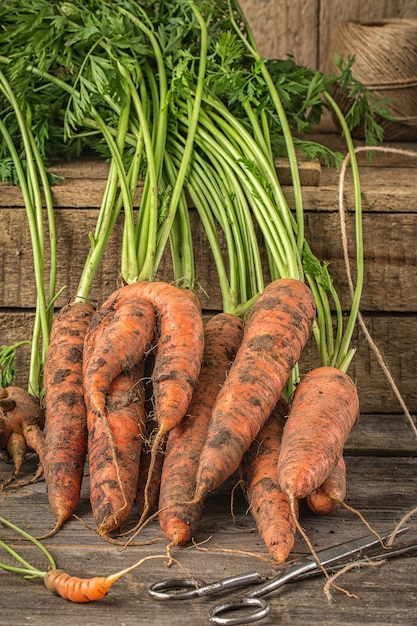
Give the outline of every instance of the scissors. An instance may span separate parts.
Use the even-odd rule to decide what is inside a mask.
[[[368,535],[319,551],[316,558],[312,555],[290,561],[274,570],[272,575],[265,576],[255,571],[226,578],[209,584],[200,579],[190,578],[169,579],[156,582],[147,589],[153,598],[161,600],[185,600],[204,597],[229,590],[233,590],[255,584],[255,588],[241,595],[213,606],[208,612],[208,620],[212,623],[224,626],[230,626],[258,621],[268,615],[271,606],[262,597],[278,589],[287,582],[296,581],[323,573],[322,569],[318,566],[318,560],[323,567],[327,566],[332,572],[351,563],[358,563],[374,560],[380,561],[417,550],[417,538],[407,543],[396,544],[387,548],[382,546],[381,541],[388,539],[391,533],[387,533],[378,539],[373,535]],[[227,615],[239,609],[239,617]],[[407,529],[403,528],[397,534],[404,533]]]

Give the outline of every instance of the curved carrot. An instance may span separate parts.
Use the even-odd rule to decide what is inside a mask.
[[[277,479],[276,471],[285,419],[288,412],[288,405],[282,398],[277,404],[267,422],[262,428],[243,458],[240,467],[240,474],[244,491],[259,532],[272,558],[279,563],[284,563],[294,546],[296,527],[289,500],[285,493],[280,489]]]
[[[307,496],[320,487],[330,474],[342,453],[344,445],[359,412],[359,401],[356,386],[347,374],[334,367],[320,367],[311,371],[302,378],[295,392],[283,435],[277,471],[280,486],[290,499],[298,500]]]
[[[226,313],[219,313],[207,321],[204,331],[204,352],[197,387],[192,397],[187,414],[178,426],[169,433],[162,470],[159,503],[159,523],[166,538],[174,545],[180,545],[190,541],[195,532],[202,509],[202,504],[188,504],[194,493],[196,475],[200,452],[203,446],[214,402],[234,360],[243,337],[243,321],[237,316]]]
[[[111,305],[118,307],[127,299],[137,298],[149,301],[156,308],[159,327],[159,338],[152,377],[154,391],[155,413],[162,433],[166,433],[178,424],[187,410],[199,373],[203,350],[203,326],[200,303],[196,295],[189,290],[176,287],[167,283],[155,281],[156,282],[138,282],[124,286],[109,296],[103,305],[105,307]]]
[[[83,375],[85,399],[88,410],[98,414],[103,414],[106,400],[106,394],[113,379],[123,370],[129,369],[142,360],[146,352],[150,347],[155,335],[156,321],[153,307],[147,300],[133,299],[124,302],[112,313],[103,319],[99,310],[97,314],[106,327],[100,332],[100,326],[94,325],[87,333],[85,345],[89,345],[89,335],[94,332],[96,340],[84,357],[84,370]]]
[[[196,481],[195,500],[203,499],[208,493],[226,480],[238,467],[244,454],[271,413],[281,394],[309,336],[315,316],[315,303],[311,290],[303,283],[294,279],[278,279],[267,286],[251,309],[245,328],[243,340],[224,385],[218,395],[212,414],[204,447],[201,453]]]
[[[328,478],[324,481],[322,485],[315,490],[306,498],[307,504],[311,511],[320,515],[327,515],[335,512],[341,505],[344,501],[346,496],[346,465],[343,456],[341,456],[331,472]]]
[[[122,372],[111,382],[106,399],[106,407],[104,415],[100,416],[89,411],[87,416],[88,434],[88,446],[90,477],[90,500],[98,534],[104,536],[120,527],[130,514],[135,498],[142,444],[142,439],[145,429],[144,391],[143,378],[143,364],[138,364],[133,368]]]
[[[83,303],[68,305],[62,308],[55,319],[50,334],[50,342],[46,357],[44,374],[45,396],[45,445],[44,472],[50,506],[56,520],[53,532],[59,528],[72,514],[78,504],[82,480],[87,447],[86,409],[84,401],[82,373],[83,345],[86,332],[94,312],[93,306]]]
[[[153,468],[162,439],[181,421],[186,412],[199,375],[204,345],[201,306],[197,296],[189,290],[179,288],[164,282],[139,282],[126,285],[115,292],[104,302],[104,309],[108,306],[120,306],[126,299],[139,298],[147,300],[156,308],[159,334],[152,377],[154,410],[158,428],[152,448],[148,480],[145,489],[145,502],[143,518],[149,513],[150,506],[146,495],[149,489]]]

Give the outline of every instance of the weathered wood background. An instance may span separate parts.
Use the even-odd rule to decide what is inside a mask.
[[[417,18],[417,0],[327,0],[240,0],[240,4],[243,9],[256,38],[262,55],[268,58],[283,58],[292,53],[297,63],[323,70],[329,51],[330,41],[334,30],[338,23],[349,21],[361,21],[368,22],[386,18]]]

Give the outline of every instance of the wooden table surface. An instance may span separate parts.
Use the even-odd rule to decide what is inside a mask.
[[[106,542],[95,534],[88,499],[88,476],[86,476],[77,518],[72,518],[59,533],[44,542],[53,554],[59,567],[77,576],[108,575],[149,555],[161,555],[165,558],[149,561],[117,582],[106,597],[99,602],[75,605],[50,594],[39,579],[25,580],[20,575],[0,570],[0,624],[6,626],[40,625],[105,626],[163,625],[200,626],[208,625],[207,612],[211,605],[226,596],[185,601],[156,601],[148,595],[148,585],[166,577],[181,577],[185,573],[211,581],[227,576],[254,570],[267,575],[271,570],[266,551],[256,531],[239,488],[234,491],[232,516],[231,497],[235,477],[209,497],[195,541],[196,545],[175,549],[173,555],[181,565],[166,566],[165,547],[157,521],[152,522],[139,534],[140,541],[161,540],[151,545],[123,548]],[[256,623],[290,625],[321,624],[344,626],[352,624],[389,625],[417,624],[417,555],[393,559],[380,566],[355,568],[345,574],[337,581],[357,599],[333,590],[333,601],[330,605],[323,589],[325,578],[319,577],[288,585],[268,597],[272,607],[269,616]],[[361,512],[376,531],[390,531],[416,504],[417,482],[417,443],[404,415],[362,415],[354,428],[346,448],[348,483],[347,503]],[[37,536],[50,529],[53,519],[48,507],[44,481],[23,488],[4,491],[0,496],[0,514]],[[315,548],[319,549],[366,534],[367,530],[357,515],[344,509],[328,517],[315,516],[302,507],[300,519]],[[35,548],[20,542],[13,545],[30,561],[43,570],[46,564]],[[309,553],[304,540],[298,534],[292,556]],[[411,538],[417,534],[417,515],[409,517],[407,535]],[[28,473],[36,467],[36,457],[29,457],[24,469]],[[11,467],[0,461],[0,477],[4,478]],[[8,529],[0,527],[0,536],[3,540],[11,536]],[[12,565],[12,558],[2,554],[2,561]]]

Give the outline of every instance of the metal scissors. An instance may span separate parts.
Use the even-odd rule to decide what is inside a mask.
[[[256,571],[225,578],[209,584],[200,579],[189,578],[169,579],[157,582],[150,586],[148,590],[153,598],[161,600],[185,600],[203,597],[256,584],[255,588],[241,595],[213,606],[208,613],[208,620],[212,623],[227,626],[251,623],[264,618],[270,611],[270,604],[262,597],[278,589],[287,582],[296,581],[323,573],[314,555],[293,560],[273,570],[273,574],[265,576]],[[358,563],[373,560],[382,560],[409,553],[417,549],[417,538],[407,543],[394,544],[388,548],[382,546],[381,541],[374,535],[368,535],[319,551],[317,557],[322,566],[334,571],[343,567],[350,563]],[[380,538],[385,541],[392,533],[387,533]],[[397,534],[404,532],[408,529],[403,528]],[[238,609],[240,616],[235,616]],[[234,616],[229,614],[235,612]]]

